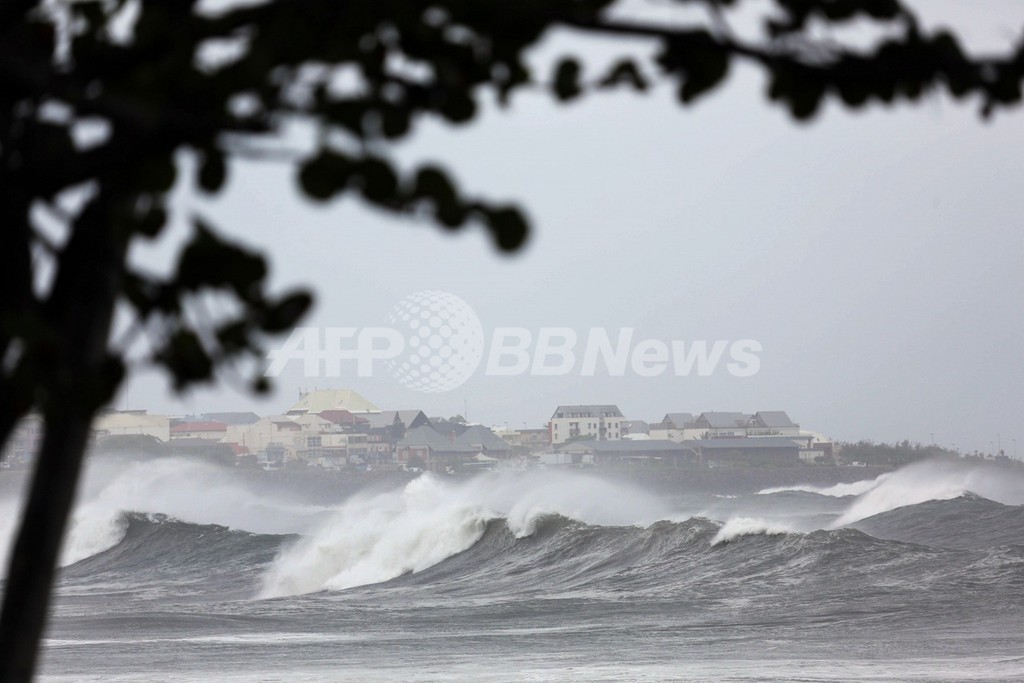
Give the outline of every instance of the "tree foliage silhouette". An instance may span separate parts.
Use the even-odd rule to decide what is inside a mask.
[[[528,219],[519,207],[466,192],[437,160],[403,172],[387,152],[428,116],[458,127],[474,120],[487,93],[506,104],[520,89],[544,90],[563,103],[606,90],[644,91],[656,83],[670,83],[686,105],[720,86],[738,59],[760,66],[768,79],[767,97],[801,120],[811,118],[830,99],[850,107],[917,99],[934,90],[976,99],[984,116],[1020,100],[1024,53],[1019,45],[995,56],[968,56],[951,32],[926,32],[913,12],[897,0],[773,0],[756,38],[742,38],[729,29],[732,18],[751,4],[740,0],[678,0],[694,23],[634,19],[627,3],[610,0],[273,0],[240,3],[185,0],[0,0],[0,445],[7,440],[19,419],[34,410],[45,419],[45,432],[8,573],[0,629],[0,683],[31,679],[57,559],[93,417],[114,395],[126,372],[125,351],[111,340],[115,309],[123,306],[148,343],[146,361],[165,370],[179,390],[210,379],[226,364],[261,356],[266,337],[290,328],[311,305],[309,292],[270,293],[265,257],[222,235],[204,216],[192,216],[193,232],[170,275],[150,274],[127,258],[131,245],[158,237],[168,222],[168,192],[182,182],[212,196],[222,192],[234,160],[282,160],[281,150],[266,145],[294,121],[306,121],[318,130],[315,144],[292,158],[301,195],[321,203],[348,194],[387,212],[427,218],[446,229],[483,225],[501,250],[516,250],[528,235]],[[621,57],[601,73],[590,73],[582,58],[569,56],[535,74],[526,51],[559,28],[570,47],[579,35],[614,37]],[[822,28],[856,23],[879,28],[869,47],[857,48],[821,38]],[[210,296],[226,304],[217,318],[202,314]],[[179,177],[185,159],[195,160],[193,177]],[[655,51],[652,58],[638,58],[636,45]],[[253,389],[265,390],[264,379],[253,376]]]

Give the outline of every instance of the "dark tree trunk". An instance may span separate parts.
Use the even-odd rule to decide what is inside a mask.
[[[45,435],[37,460],[22,523],[11,558],[0,625],[0,680],[4,683],[26,682],[31,680],[37,659],[39,641],[44,629],[51,591],[66,525],[74,497],[84,451],[89,433],[91,417],[68,410],[47,415]]]
[[[35,394],[45,422],[44,438],[36,460],[21,523],[11,557],[0,618],[0,683],[28,683],[33,676],[50,603],[52,585],[93,419],[102,405],[109,401],[121,379],[121,366],[112,362],[107,349],[114,307],[123,274],[127,239],[118,222],[118,211],[126,202],[117,203],[117,192],[103,186],[78,218],[68,244],[59,256],[57,273],[51,292],[40,313],[48,331],[23,359],[37,368]]]

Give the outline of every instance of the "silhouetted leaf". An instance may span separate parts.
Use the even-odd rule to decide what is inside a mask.
[[[582,89],[580,83],[581,67],[578,61],[572,58],[565,58],[558,63],[555,70],[553,88],[557,99],[564,102],[574,99],[582,93]]]
[[[528,232],[527,221],[521,212],[512,206],[489,211],[487,219],[493,233],[500,248],[506,251],[512,251],[518,249],[525,241]]]
[[[394,200],[398,184],[397,176],[388,163],[380,159],[370,158],[359,163],[357,173],[361,180],[361,191],[366,198],[377,203],[383,203]]]
[[[199,186],[208,193],[216,193],[221,189],[225,181],[227,173],[226,163],[223,154],[218,150],[210,149],[204,151],[201,165],[199,169],[198,180]]]
[[[263,256],[237,245],[226,242],[217,237],[202,220],[197,218],[193,221],[196,229],[195,234],[182,253],[177,270],[176,285],[184,290],[197,290],[205,287],[216,288],[227,287],[233,290],[244,300],[251,300],[258,292],[258,286],[266,275],[267,269]]]
[[[274,304],[267,307],[261,325],[264,330],[271,333],[282,332],[291,329],[306,313],[312,305],[312,296],[307,292],[296,292],[282,298]]]
[[[163,347],[157,354],[155,358],[158,362],[165,366],[171,374],[174,386],[177,390],[181,390],[190,384],[212,378],[214,365],[198,336],[193,331],[180,329],[170,336]]]
[[[598,85],[602,88],[613,88],[622,85],[626,85],[638,91],[645,91],[648,87],[647,81],[634,61],[629,59],[626,59],[616,62],[606,75],[600,79]]]
[[[308,197],[321,201],[326,201],[346,187],[353,170],[353,165],[349,159],[337,153],[325,150],[300,168],[299,177],[300,186]]]

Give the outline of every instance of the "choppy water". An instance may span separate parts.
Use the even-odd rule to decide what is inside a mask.
[[[329,507],[255,494],[224,473],[193,463],[172,460],[138,465],[93,479],[76,516],[65,554],[58,603],[44,655],[44,680],[300,681],[385,680],[1024,680],[1024,479],[1015,471],[947,463],[922,464],[853,485],[777,489],[731,497],[702,492],[668,497],[578,474],[542,472],[450,482],[424,476],[400,489],[361,494]]]

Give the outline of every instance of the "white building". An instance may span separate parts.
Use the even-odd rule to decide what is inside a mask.
[[[667,413],[660,422],[651,425],[649,431],[650,438],[654,440],[668,440],[678,442],[700,438],[701,430],[692,427],[696,418],[692,413]]]
[[[259,453],[266,450],[269,445],[285,446],[290,452],[294,453],[296,442],[302,431],[302,425],[297,422],[289,416],[279,415],[265,417],[252,424],[242,425],[228,425],[224,438],[225,442],[235,444],[241,447],[249,453]]]
[[[588,437],[597,440],[621,440],[623,433],[622,427],[625,418],[616,405],[560,405],[554,412],[549,422],[550,443],[554,446],[575,438]]]

